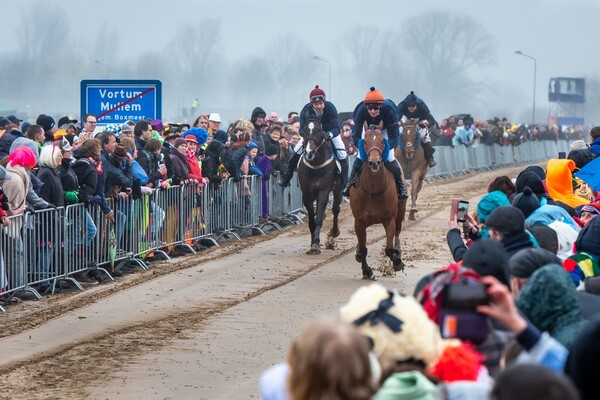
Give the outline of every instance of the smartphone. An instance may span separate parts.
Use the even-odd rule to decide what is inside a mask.
[[[566,152],[559,152],[558,154],[558,158],[561,159],[566,159]]]
[[[457,210],[457,222],[465,222],[466,220],[466,214],[467,216],[469,206],[469,202],[464,200],[460,200],[458,201]]]

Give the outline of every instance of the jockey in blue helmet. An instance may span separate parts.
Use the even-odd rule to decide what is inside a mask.
[[[338,112],[334,104],[326,100],[326,96],[324,91],[317,85],[310,93],[309,97],[310,102],[305,105],[299,115],[300,121],[300,133],[301,135],[309,119],[316,117],[320,119],[322,129],[328,133],[335,149],[335,153],[340,164],[341,168],[342,187],[345,186],[348,178],[348,162],[347,155],[344,144],[340,136],[340,124]],[[286,170],[278,184],[282,186],[288,186],[293,175],[301,155],[303,147],[303,138],[301,138],[294,148],[294,154],[290,160]]]
[[[383,95],[373,87],[371,87],[364,100],[357,105],[353,113],[354,127],[353,126],[352,136],[354,143],[358,144],[364,133],[363,129],[365,121],[368,125],[378,125],[383,120],[383,136],[389,141],[389,153],[383,155],[384,160],[384,164],[393,174],[396,182],[398,193],[398,197],[402,199],[409,198],[402,180],[402,173],[399,165],[395,158],[394,151],[398,143],[399,133],[399,120],[397,108],[394,102],[389,99],[384,99]],[[350,178],[342,193],[345,197],[349,195],[349,188],[356,183],[358,174],[363,164],[366,160],[361,159],[360,151],[354,163]]]
[[[435,127],[437,123],[433,116],[432,116],[428,107],[424,101],[415,95],[412,90],[408,96],[398,104],[398,110],[400,121],[404,122],[409,119],[416,119],[418,122],[418,126],[417,130],[419,134],[425,155],[426,160],[428,161],[429,167],[434,167],[436,163],[433,157],[434,149],[431,144],[431,140],[429,136],[429,127]]]

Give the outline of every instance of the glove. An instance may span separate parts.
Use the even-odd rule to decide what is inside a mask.
[[[425,120],[420,122],[419,121],[419,126],[422,128],[427,128],[429,126],[429,122]]]
[[[102,203],[102,199],[100,195],[95,195],[90,197],[90,202],[96,204],[100,205]]]
[[[77,203],[78,201],[78,195],[76,191],[69,191],[65,192],[65,201],[68,203]]]

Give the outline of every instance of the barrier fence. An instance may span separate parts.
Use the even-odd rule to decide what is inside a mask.
[[[278,175],[265,180],[255,175],[236,183],[230,178],[217,187],[211,185],[203,188],[194,185],[174,186],[164,190],[156,190],[135,200],[128,196],[110,199],[109,204],[114,212],[114,218],[108,219],[97,206],[72,205],[62,208],[41,210],[11,217],[9,225],[0,230],[0,293],[6,302],[17,293],[28,292],[40,299],[40,293],[54,292],[57,284],[67,281],[79,289],[83,289],[75,277],[92,270],[112,280],[112,273],[128,263],[145,269],[149,266],[144,260],[151,254],[160,254],[166,259],[170,250],[181,249],[189,253],[195,253],[198,244],[217,245],[221,239],[240,239],[243,232],[263,234],[267,228],[280,229],[282,225],[301,224],[302,196],[296,174],[288,188],[277,186]],[[515,147],[481,146],[472,148],[458,147],[437,147],[436,158],[438,165],[429,171],[428,177],[446,176],[471,170],[486,169],[519,163],[543,160],[557,156],[558,152],[568,150],[568,142],[541,141],[525,143]]]

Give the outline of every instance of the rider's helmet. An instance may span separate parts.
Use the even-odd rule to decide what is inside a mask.
[[[405,98],[407,106],[411,107],[417,105],[417,97],[414,93],[414,91],[411,91],[409,95]]]
[[[324,91],[317,85],[315,87],[310,93],[309,97],[311,102],[320,102],[325,100],[326,96]]]
[[[371,87],[369,91],[366,93],[364,101],[367,104],[382,104],[384,100],[384,98],[382,94],[373,87]]]

